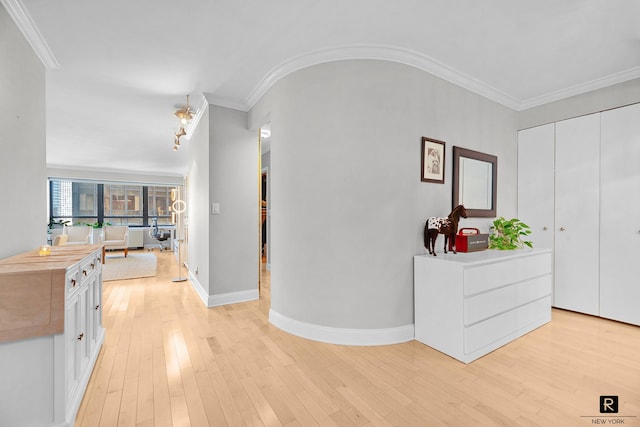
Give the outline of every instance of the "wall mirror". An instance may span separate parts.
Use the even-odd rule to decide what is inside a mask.
[[[468,217],[496,217],[497,192],[497,157],[492,155],[457,147],[453,147],[453,189],[452,208],[462,203],[466,209]]]

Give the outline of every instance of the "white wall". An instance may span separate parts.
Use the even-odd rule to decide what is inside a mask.
[[[0,7],[0,179],[3,183],[0,187],[2,238],[0,242],[0,259],[33,249],[46,242],[47,219],[46,214],[45,119],[45,69],[1,4]],[[52,394],[53,375],[50,364],[42,357],[49,353],[53,341],[51,337],[42,337],[13,343],[0,343],[0,419],[0,424],[17,425],[18,421],[11,418],[21,411],[31,411],[31,417],[38,425],[46,425],[49,408],[53,405]],[[5,407],[9,402],[19,402],[17,406]]]
[[[209,201],[220,203],[220,213],[216,215],[209,214],[209,245],[210,267],[209,284],[209,306],[258,298],[259,252],[259,228],[260,224],[259,197],[260,172],[259,168],[258,132],[247,129],[247,113],[222,107],[210,105],[209,111]]]
[[[250,116],[256,120],[270,114],[273,142],[271,152],[272,267],[271,286],[272,320],[292,332],[315,339],[329,329],[329,341],[340,341],[340,330],[346,330],[355,343],[359,331],[379,331],[384,340],[394,341],[395,328],[413,328],[413,255],[424,253],[422,234],[425,218],[434,215],[445,216],[451,211],[451,155],[453,145],[498,155],[498,214],[508,216],[516,213],[516,138],[517,116],[514,111],[417,69],[393,62],[356,60],[326,63],[300,70],[280,80],[254,108]],[[420,140],[422,135],[446,141],[445,185],[420,182]],[[489,220],[462,220],[461,225],[479,225],[487,231]]]
[[[209,114],[205,111],[194,134],[184,145],[189,151],[189,172],[186,185],[188,210],[188,258],[187,262],[192,283],[206,304],[209,294],[209,277],[210,273],[209,246],[210,235],[209,230],[209,172],[210,168],[209,161]],[[197,268],[198,274],[194,273]]]
[[[44,67],[3,7],[0,5],[0,177],[2,183],[0,187],[0,198],[2,205],[0,212],[0,222],[3,230],[0,242],[0,259],[9,256],[33,249],[46,242],[46,232],[48,220],[46,215],[45,118],[45,71]]]

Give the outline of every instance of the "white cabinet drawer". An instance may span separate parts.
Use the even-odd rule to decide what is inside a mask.
[[[511,309],[516,305],[517,295],[517,286],[513,285],[465,298],[464,304],[464,324],[467,326],[492,316],[506,311]]]
[[[520,329],[539,321],[543,320],[550,321],[551,319],[551,296],[545,297],[518,308],[516,316],[517,316],[517,328]]]
[[[464,299],[464,325],[468,326],[492,316],[529,303],[551,295],[551,275],[546,275],[512,285],[467,297]]]
[[[528,279],[534,277],[544,275],[551,272],[551,258],[549,253],[545,253],[523,258],[517,258],[471,268],[465,269],[464,274],[464,295],[467,296]]]
[[[78,265],[76,265],[68,269],[65,276],[67,297],[73,294],[76,290],[80,288],[82,277],[80,269]]]
[[[517,319],[516,310],[512,310],[471,326],[465,329],[464,344],[464,350],[465,354],[469,354],[502,338],[516,331],[517,327]]]
[[[552,285],[551,274],[543,276],[537,277],[530,280],[518,283],[517,290],[517,305],[522,305],[535,300],[542,298],[542,297],[551,295],[552,291],[551,287]]]

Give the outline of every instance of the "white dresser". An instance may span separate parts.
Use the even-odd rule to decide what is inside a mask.
[[[522,249],[513,251],[488,250],[474,253],[440,254],[436,257],[427,254],[414,256],[415,339],[463,362],[468,363],[525,334],[551,320],[552,270],[551,260],[552,252],[547,249]]]

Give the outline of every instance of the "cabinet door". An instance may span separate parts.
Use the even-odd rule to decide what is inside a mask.
[[[77,342],[76,338],[80,333],[79,329],[80,325],[78,319],[81,313],[79,313],[80,307],[78,294],[77,293],[66,300],[65,305],[65,367],[65,405],[70,400],[72,395],[76,392],[79,382],[79,372],[77,368],[78,362]]]
[[[86,282],[78,292],[78,297],[76,317],[77,333],[73,338],[76,344],[76,354],[77,358],[76,363],[77,377],[81,378],[89,361],[89,344],[87,317],[88,289],[90,288]]]
[[[600,310],[601,316],[634,324],[640,325],[640,311],[637,306],[640,299],[640,287],[637,282],[640,274],[640,106],[639,104],[602,113],[601,162],[601,226],[600,249],[601,264],[600,277]]]
[[[600,114],[593,114],[556,123],[556,159],[555,206],[556,210],[555,227],[555,265],[554,306],[594,315],[599,315],[599,194]]]
[[[554,180],[555,144],[555,124],[546,125],[520,131],[518,137],[518,218],[530,226],[532,233],[529,237],[535,247],[553,249],[554,245]]]
[[[92,280],[89,284],[89,298],[88,296],[89,304],[87,314],[90,325],[90,352],[93,352],[102,328],[102,295],[101,278],[100,274],[95,274]]]

